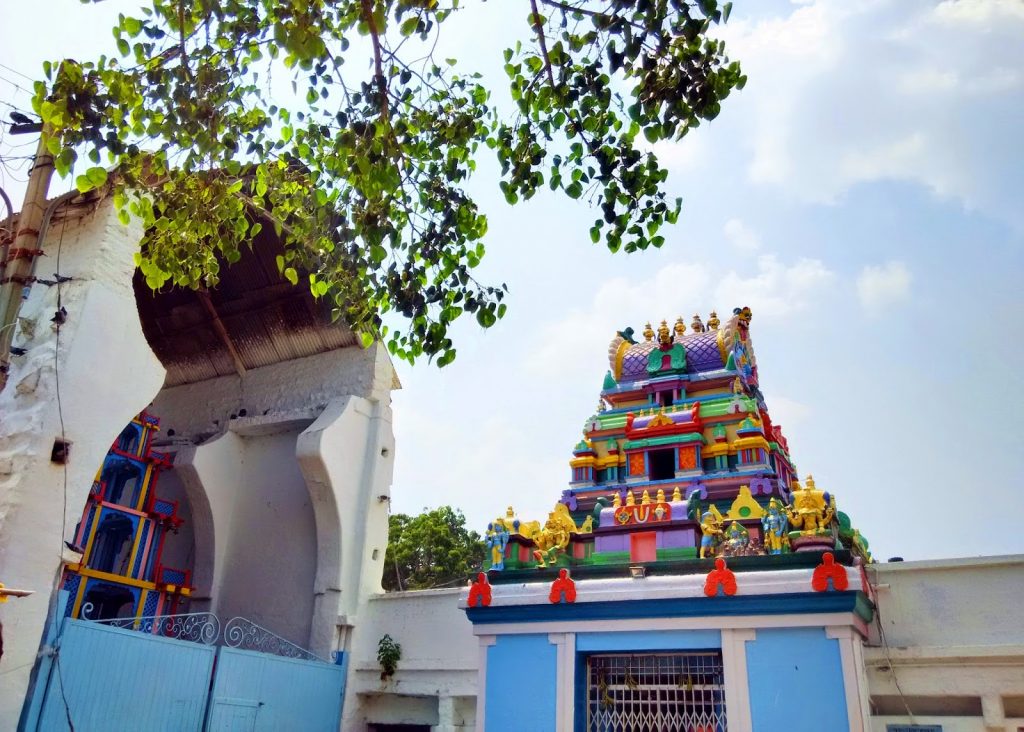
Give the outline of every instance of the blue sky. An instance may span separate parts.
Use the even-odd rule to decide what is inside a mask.
[[[485,155],[473,190],[491,220],[481,278],[509,283],[508,316],[487,332],[468,322],[456,328],[457,360],[448,367],[398,365],[404,389],[395,395],[396,462],[393,507],[408,512],[447,503],[459,506],[478,530],[510,504],[525,518],[543,518],[567,483],[570,452],[595,405],[606,368],[606,345],[618,328],[658,320],[750,305],[762,386],[774,423],[783,425],[801,475],[813,474],[872,543],[876,557],[926,558],[1024,552],[1015,517],[1023,508],[1024,455],[1016,432],[1021,419],[1024,245],[1024,43],[1024,4],[1013,0],[741,2],[723,35],[750,78],[746,89],[727,100],[719,119],[658,152],[670,168],[669,192],[684,197],[683,213],[661,251],[613,255],[588,240],[591,209],[550,194],[509,209],[493,182],[494,165]],[[43,59],[109,51],[111,18],[133,3],[41,2],[15,9],[0,31],[0,63],[32,76]],[[445,55],[455,55],[497,82],[505,37],[527,14],[526,4],[503,0],[473,6],[447,23]],[[27,80],[0,66],[0,100],[27,105]],[[29,31],[45,17],[56,25],[43,39]],[[3,139],[0,154],[9,156],[11,138]]]

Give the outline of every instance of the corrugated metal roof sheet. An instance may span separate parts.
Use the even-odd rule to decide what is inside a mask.
[[[209,292],[209,298],[244,367],[250,369],[337,349],[356,346],[357,340],[352,331],[342,323],[332,323],[329,308],[315,300],[304,285],[292,286],[277,273],[276,258],[283,248],[268,226],[257,238],[250,250],[243,250],[241,261],[229,266],[222,263],[220,284]],[[135,274],[136,297],[145,334],[153,350],[167,369],[166,385],[170,386],[195,382],[236,373],[234,361],[228,348],[218,333],[212,318],[195,291],[176,289],[154,293],[146,285],[140,273]]]

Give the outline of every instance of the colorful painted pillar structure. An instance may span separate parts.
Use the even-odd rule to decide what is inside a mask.
[[[164,455],[152,449],[153,438],[159,429],[159,419],[142,412],[124,429],[110,449],[95,479],[75,535],[75,549],[83,554],[81,562],[66,567],[62,588],[69,592],[68,616],[90,620],[135,619],[176,614],[191,592],[191,570],[163,566],[161,561],[166,537],[181,527],[177,502],[161,499],[156,492],[159,474],[171,466]]]
[[[632,327],[619,331],[609,346],[609,366],[596,412],[585,422],[583,438],[572,451],[570,485],[544,522],[521,520],[511,506],[487,528],[491,567],[470,586],[462,602],[481,644],[477,729],[587,731],[625,729],[838,731],[865,729],[869,722],[861,652],[874,607],[862,565],[871,561],[866,542],[809,475],[802,485],[780,425],[773,424],[759,382],[748,308],[736,308],[724,324],[712,311],[706,325],[695,315],[689,333],[682,319],[645,327],[638,340]]]

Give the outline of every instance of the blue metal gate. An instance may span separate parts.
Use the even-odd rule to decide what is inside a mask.
[[[345,667],[324,662],[281,657],[252,651],[221,647],[219,651],[210,703],[207,730],[211,732],[268,732],[282,730],[301,730],[333,732],[339,729],[345,678]]]
[[[334,732],[339,729],[345,685],[346,665],[323,661],[277,637],[274,648],[295,658],[238,648],[211,645],[219,636],[219,620],[192,626],[175,619],[190,616],[167,616],[125,628],[85,620],[65,619],[57,641],[57,664],[45,664],[48,677],[40,686],[42,697],[38,718],[26,728],[32,732],[70,732],[69,715],[75,732],[203,732],[248,732],[290,730]],[[264,641],[267,632],[243,619],[235,619],[244,624],[248,637]],[[240,642],[241,634],[231,638],[225,632],[225,640]],[[163,637],[173,628],[178,635],[174,638]]]
[[[202,728],[212,670],[217,649],[212,646],[175,640],[87,621],[68,619],[65,623],[60,639],[59,660],[51,669],[37,729],[45,732],[69,730],[68,715],[76,732],[99,730],[107,732],[143,730],[175,732]]]

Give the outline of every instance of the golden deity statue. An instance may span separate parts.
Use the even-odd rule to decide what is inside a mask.
[[[802,534],[807,535],[826,533],[835,515],[835,504],[833,496],[826,498],[826,494],[815,487],[813,476],[808,475],[806,482],[806,487],[802,487],[798,481],[793,480],[791,495],[791,504],[787,509],[787,516],[791,525]]]

